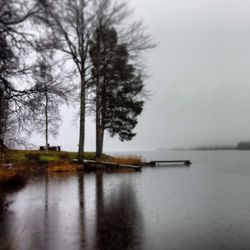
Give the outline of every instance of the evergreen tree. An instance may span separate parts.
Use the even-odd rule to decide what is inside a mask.
[[[136,135],[133,131],[137,123],[137,116],[142,112],[143,106],[143,102],[141,95],[144,86],[140,75],[136,73],[135,67],[131,64],[129,64],[129,55],[126,44],[119,44],[116,29],[101,25],[96,29],[90,48],[90,55],[93,66],[92,71],[93,78],[92,85],[95,91],[95,97],[96,129],[96,154],[97,158],[100,158],[103,151],[103,147],[104,131],[107,130],[112,137],[118,134],[120,141],[131,140]]]

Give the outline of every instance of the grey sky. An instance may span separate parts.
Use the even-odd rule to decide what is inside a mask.
[[[136,130],[138,134],[134,140],[128,143],[122,143],[115,139],[106,139],[103,151],[118,150],[147,150],[159,148],[187,147],[196,145],[223,144],[235,144],[241,140],[250,140],[250,1],[245,0],[132,0],[131,4],[135,9],[136,17],[143,19],[144,23],[148,25],[148,30],[159,46],[147,55],[147,63],[152,77],[146,81],[146,86],[152,92],[151,100],[147,102],[143,113],[139,119],[139,123]],[[76,150],[78,142],[78,128],[72,126],[72,116],[70,111],[64,109],[63,114],[67,117],[60,130],[60,136],[51,144],[57,144],[68,150]],[[86,146],[86,150],[94,150],[95,146],[94,127],[92,122],[95,118],[91,117],[88,121]],[[42,140],[34,139],[35,143],[42,144]]]

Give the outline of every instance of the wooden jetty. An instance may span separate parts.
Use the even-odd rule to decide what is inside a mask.
[[[105,169],[109,170],[124,169],[131,169],[136,171],[140,171],[142,167],[140,166],[129,165],[123,164],[114,163],[102,161],[88,160],[83,160],[79,162],[80,161],[74,160],[73,161],[83,165],[81,166],[83,167],[87,170],[94,171],[92,170]]]
[[[94,160],[82,160],[80,161],[74,158],[74,162],[79,164],[79,169],[84,169],[89,171],[104,170],[111,170],[125,169],[129,169],[137,171],[141,171],[142,167],[140,166],[129,165],[123,164],[114,163],[102,161]],[[189,160],[155,160],[153,161],[145,162],[144,161],[143,166],[155,167],[156,166],[183,166],[189,166],[193,163]]]
[[[143,164],[146,166],[153,166],[166,165],[170,166],[169,165],[173,166],[175,165],[179,166],[180,165],[189,166],[193,163],[189,160],[159,160],[157,161],[150,161]]]

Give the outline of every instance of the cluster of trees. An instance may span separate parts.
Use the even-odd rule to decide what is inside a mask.
[[[97,158],[101,157],[103,150],[104,131],[106,131],[112,136],[118,135],[121,140],[130,140],[136,135],[133,131],[137,123],[137,117],[142,112],[145,94],[143,80],[143,72],[142,53],[155,46],[147,34],[142,22],[131,22],[131,13],[128,9],[126,2],[111,0],[31,0],[27,1],[15,0],[0,0],[0,150],[10,138],[8,134],[14,135],[13,131],[28,127],[27,122],[37,130],[45,134],[47,151],[48,149],[48,133],[55,135],[59,124],[59,110],[61,103],[73,101],[68,97],[77,92],[79,107],[79,138],[78,159],[84,158],[85,126],[86,111],[90,110],[96,116],[96,152]]]

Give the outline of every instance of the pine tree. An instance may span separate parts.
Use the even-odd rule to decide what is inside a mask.
[[[118,134],[120,141],[131,140],[136,134],[132,131],[135,127],[137,123],[137,117],[142,111],[144,102],[141,97],[141,94],[144,86],[140,75],[136,73],[135,67],[131,64],[129,64],[129,55],[126,44],[119,44],[116,30],[114,28],[100,25],[96,30],[90,47],[90,55],[93,66],[92,71],[93,79],[92,86],[95,90],[95,99],[96,127],[96,154],[97,158],[100,158],[103,151],[103,145],[104,131],[107,130],[112,137]]]

